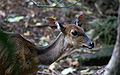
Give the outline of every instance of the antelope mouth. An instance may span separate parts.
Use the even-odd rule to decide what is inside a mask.
[[[94,43],[93,42],[89,42],[89,44],[88,45],[84,44],[82,46],[86,48],[90,49],[94,48]]]
[[[90,46],[82,45],[83,49],[84,48],[92,49],[94,47]]]

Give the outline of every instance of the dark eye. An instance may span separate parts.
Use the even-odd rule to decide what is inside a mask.
[[[73,30],[71,33],[73,34],[71,35],[77,36],[78,35],[77,31]]]

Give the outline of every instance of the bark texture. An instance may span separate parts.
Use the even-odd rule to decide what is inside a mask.
[[[120,3],[119,1],[119,5],[118,16],[118,30],[116,31],[118,31],[117,35],[117,39],[116,42],[112,56],[108,64],[105,69],[104,75],[120,75],[120,71],[119,73],[120,69]]]

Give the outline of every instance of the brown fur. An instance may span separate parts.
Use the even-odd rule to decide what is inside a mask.
[[[82,32],[80,31],[83,31],[84,32],[82,28],[73,24],[68,24],[70,25],[61,26],[60,24],[61,30],[61,32],[54,41],[54,42],[47,46],[43,47],[39,47],[22,37],[20,34],[13,34],[5,33],[7,38],[8,35],[8,39],[6,39],[6,43],[8,40],[12,40],[11,41],[14,46],[14,52],[15,56],[12,58],[14,62],[10,63],[11,61],[8,60],[9,58],[7,50],[10,50],[6,47],[0,42],[0,75],[35,75],[38,69],[38,65],[42,64],[45,65],[49,65],[58,59],[66,50],[68,48],[73,46],[77,48],[77,47],[81,47],[83,44],[87,46],[89,46],[88,44],[88,40],[86,40]],[[73,30],[74,30],[78,32],[79,36],[73,36],[71,32]],[[51,18],[49,18],[50,23],[54,23],[55,20]]]
[[[66,36],[68,36],[67,40],[68,40],[70,41],[68,42],[74,46],[79,47],[83,44],[87,45],[88,47],[88,42],[85,38],[83,34],[84,33],[79,32],[84,30],[83,29],[83,28],[80,27],[75,25],[76,24],[68,24],[70,25],[65,25],[66,30],[65,31]],[[71,34],[71,30],[74,30],[78,32],[79,36],[74,36]],[[73,44],[72,43],[73,41]]]
[[[8,60],[9,56],[8,58],[8,54],[5,49],[6,49],[6,46],[5,48],[1,42],[0,45],[0,75],[19,75],[20,71],[21,72],[23,73],[20,75],[29,75],[30,72],[35,73],[33,72],[37,71],[36,67],[37,67],[39,62],[38,59],[37,54],[35,50],[29,49],[29,46],[32,46],[33,48],[34,44],[30,42],[25,39],[20,35],[18,34],[8,34],[6,35],[7,38],[7,35],[8,35],[8,41],[9,40],[11,40],[14,45],[14,49],[15,53],[14,51],[15,57],[12,59],[14,60],[12,64]],[[15,69],[16,66],[16,71]],[[18,69],[17,67],[18,65]],[[14,74],[13,72],[14,70]],[[16,59],[18,60],[15,60]]]

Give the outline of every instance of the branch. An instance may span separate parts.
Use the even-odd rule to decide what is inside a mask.
[[[45,28],[46,27],[57,28],[57,26],[53,26],[46,24],[42,24],[44,25],[37,26],[33,25],[29,25],[28,27],[33,28]]]
[[[69,8],[77,4],[80,0],[79,0],[76,2],[70,5],[61,7],[57,6],[44,5],[42,5],[36,4],[38,3],[33,0],[31,0],[37,7],[41,8],[45,7],[43,8]]]
[[[37,26],[35,25],[30,25],[27,27],[34,28],[42,28],[50,26],[46,24],[44,25]]]

